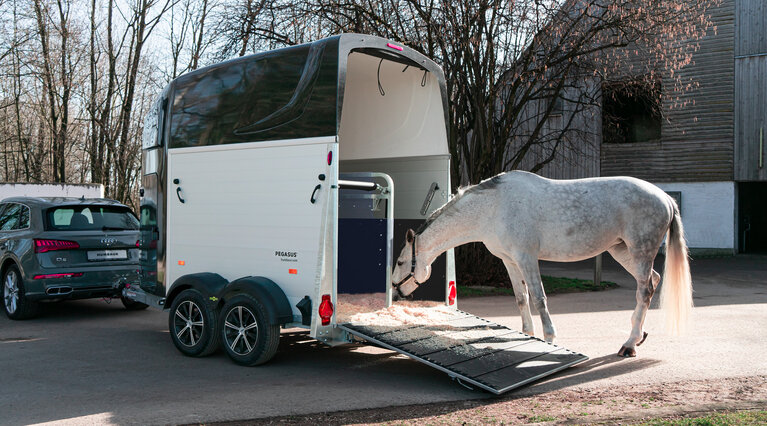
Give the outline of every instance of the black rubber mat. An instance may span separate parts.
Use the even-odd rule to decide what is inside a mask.
[[[338,326],[350,333],[372,343],[398,352],[445,372],[453,378],[497,394],[505,392],[552,374],[588,359],[588,357],[464,312],[456,310],[453,317],[441,324],[392,326],[366,325],[348,323]]]

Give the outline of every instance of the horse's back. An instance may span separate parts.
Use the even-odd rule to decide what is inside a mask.
[[[547,179],[528,172],[509,172],[498,176],[493,185],[500,190],[498,197],[502,200],[499,221],[506,224],[508,235],[519,240],[526,240],[531,244],[538,244],[543,258],[555,259],[569,256],[586,258],[603,251],[621,241],[638,245],[650,240],[655,241],[667,229],[672,213],[669,198],[662,190],[647,182],[631,177],[613,177],[560,180]]]

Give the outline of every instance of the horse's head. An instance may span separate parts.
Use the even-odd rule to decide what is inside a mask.
[[[406,234],[405,244],[398,258],[394,269],[392,273],[392,284],[400,296],[405,297],[409,295],[418,288],[418,286],[429,278],[431,271],[430,265],[425,265],[423,261],[419,258],[415,232],[410,228]]]

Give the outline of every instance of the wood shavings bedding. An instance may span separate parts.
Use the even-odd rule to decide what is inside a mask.
[[[429,301],[398,301],[388,308],[385,307],[386,293],[369,293],[367,294],[339,294],[337,301],[336,318],[339,323],[349,322],[356,324],[387,326],[412,325],[424,325],[444,323],[452,318],[453,309],[446,307],[444,303]]]

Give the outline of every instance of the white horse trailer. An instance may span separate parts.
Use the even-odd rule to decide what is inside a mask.
[[[268,361],[276,351],[280,327],[304,327],[311,337],[333,346],[361,338],[398,349],[362,329],[336,322],[338,293],[383,293],[391,305],[392,246],[404,245],[405,230],[418,227],[437,208],[448,201],[450,182],[446,85],[441,67],[412,49],[375,37],[346,33],[308,44],[242,57],[185,74],[168,84],[146,120],[143,138],[143,173],[141,198],[140,283],[125,289],[125,296],[169,311],[169,326],[174,344],[184,355],[203,356],[223,346],[233,361],[250,366]],[[455,307],[455,276],[452,250],[433,264],[430,280],[412,295],[417,299],[439,301]],[[555,362],[559,370],[583,358],[577,357]],[[431,363],[449,374],[477,384],[447,368]],[[456,310],[456,319],[475,318]]]

